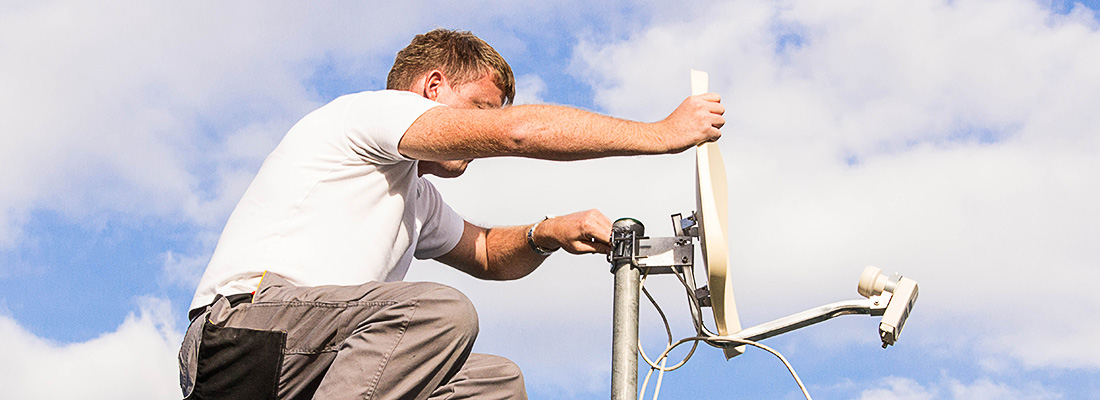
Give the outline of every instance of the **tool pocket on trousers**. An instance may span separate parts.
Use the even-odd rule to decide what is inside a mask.
[[[194,391],[184,400],[202,400],[207,399],[230,400],[276,399],[279,376],[287,333],[281,332],[216,326],[208,322],[203,328],[199,348]]]

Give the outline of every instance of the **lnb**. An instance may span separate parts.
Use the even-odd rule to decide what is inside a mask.
[[[915,281],[895,273],[891,276],[885,276],[880,268],[869,266],[862,272],[857,289],[859,294],[868,298],[879,297],[875,300],[887,303],[879,327],[879,333],[884,348],[890,345],[895,344],[918,296],[918,286]]]

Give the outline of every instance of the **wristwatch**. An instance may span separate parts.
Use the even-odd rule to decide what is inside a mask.
[[[546,215],[543,220],[541,220],[533,225],[529,229],[526,234],[527,242],[531,249],[538,254],[542,256],[548,256],[557,251],[559,249],[547,249],[540,246],[535,243],[533,238],[534,232],[540,223],[544,221],[556,217],[552,215]]]

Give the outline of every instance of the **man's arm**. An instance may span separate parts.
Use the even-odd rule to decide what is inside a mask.
[[[605,116],[568,107],[548,105],[526,105],[490,110],[438,107],[428,110],[409,127],[399,143],[398,149],[403,155],[416,159],[430,161],[459,160],[501,156],[516,156],[563,161],[627,155],[677,153],[703,142],[717,140],[721,135],[719,129],[724,123],[724,109],[717,94],[709,93],[687,98],[663,121],[644,123]]]
[[[536,269],[546,257],[538,254],[528,245],[526,234],[532,225],[488,228],[480,227],[466,222],[462,238],[453,250],[435,259],[478,278],[489,280],[510,280],[522,278]],[[598,210],[590,210],[544,220],[539,223],[533,234],[534,243],[549,250],[560,248],[572,254],[605,253],[610,251],[611,222]]]

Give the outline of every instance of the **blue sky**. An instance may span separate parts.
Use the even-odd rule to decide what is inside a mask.
[[[191,294],[229,213],[263,159],[294,121],[340,94],[381,88],[393,56],[413,35],[439,26],[471,30],[494,45],[511,63],[519,79],[519,102],[564,104],[641,121],[661,120],[688,94],[688,68],[707,70],[728,111],[722,146],[730,181],[733,270],[743,324],[751,325],[833,301],[856,298],[855,283],[865,264],[903,273],[921,283],[921,297],[898,345],[884,351],[877,345],[876,318],[846,317],[764,342],[787,356],[817,399],[1100,399],[1099,294],[1087,288],[1100,277],[1100,216],[1095,207],[1100,188],[1100,22],[1097,2],[969,1],[695,1],[676,5],[659,2],[407,2],[379,7],[349,1],[297,9],[259,2],[168,4],[138,2],[14,1],[0,7],[0,312],[0,337],[11,350],[0,362],[1,398],[178,399],[174,360]],[[555,255],[534,275],[513,283],[478,282],[431,262],[416,263],[408,279],[442,281],[466,292],[479,308],[482,331],[477,350],[508,356],[524,368],[531,398],[605,399],[609,391],[611,276],[602,257]],[[668,215],[693,208],[691,154],[564,163],[516,159],[478,160],[462,179],[435,181],[448,202],[475,224],[508,225],[590,208],[645,221],[651,235],[667,235]],[[718,351],[704,346],[683,369],[666,374],[661,398],[799,398],[798,389],[778,360],[758,350],[725,362]],[[692,333],[675,284],[655,278],[650,283],[681,337]],[[660,349],[662,329],[654,311],[644,310],[642,335],[650,354]],[[622,188],[634,188],[640,196],[624,198]]]

